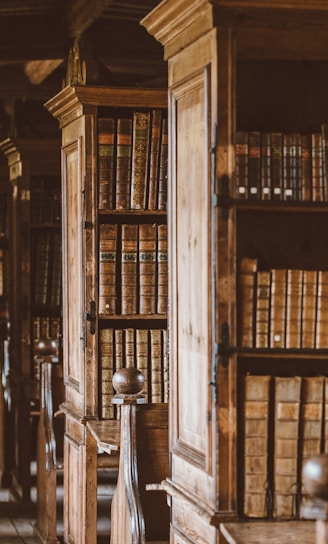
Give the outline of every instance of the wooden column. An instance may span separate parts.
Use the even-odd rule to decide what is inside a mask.
[[[323,454],[314,456],[307,460],[303,467],[302,473],[304,486],[306,491],[309,495],[309,499],[304,504],[302,508],[302,516],[307,519],[316,519],[316,544],[328,544],[328,454]]]
[[[112,402],[121,407],[121,438],[119,470],[117,485],[113,498],[111,510],[111,544],[145,544],[145,525],[138,487],[138,476],[136,446],[136,411],[137,405],[146,403],[146,399],[141,393],[144,383],[144,378],[141,372],[134,368],[123,368],[116,372],[113,378],[113,386],[117,393]]]

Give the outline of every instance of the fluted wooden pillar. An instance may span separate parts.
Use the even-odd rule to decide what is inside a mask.
[[[144,383],[144,378],[141,372],[134,368],[124,368],[115,373],[113,380],[113,384],[116,394],[113,400],[114,404],[121,406],[121,430],[120,457],[118,479],[116,489],[113,497],[111,511],[111,533],[110,544],[145,544],[145,525],[138,487],[138,476],[136,446],[136,405],[145,403],[146,399],[141,393]]]

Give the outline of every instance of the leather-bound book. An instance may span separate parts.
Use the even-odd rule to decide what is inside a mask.
[[[281,132],[271,132],[271,174],[272,196],[272,200],[283,200],[283,162],[282,158],[283,152],[283,136]]]
[[[235,195],[237,199],[246,199],[248,196],[248,132],[244,131],[236,131],[235,148]]]
[[[294,151],[292,134],[283,134],[283,175],[282,192],[283,200],[289,201],[290,200],[296,200],[295,174],[294,163],[295,153]]]
[[[322,157],[322,162],[323,182],[323,197],[324,201],[328,201],[328,124],[326,123],[325,123],[321,125],[322,143],[323,152]]]
[[[157,204],[158,194],[159,172],[160,148],[161,136],[162,116],[162,112],[159,108],[152,111],[151,136],[150,150],[149,179],[148,202],[148,210],[156,210],[158,205]]]
[[[255,334],[255,348],[269,348],[269,336],[270,314],[270,301],[271,279],[271,271],[257,271],[256,278],[256,311]]]
[[[99,299],[98,306],[100,314],[116,314],[118,310],[117,286],[116,282],[117,278],[117,224],[101,224],[99,228]]]
[[[115,143],[115,119],[100,117],[98,120],[97,147],[98,165],[98,205],[100,210],[105,209],[112,209],[114,206],[114,190],[115,180],[114,163],[115,159],[114,155]]]
[[[255,343],[254,334],[255,323],[254,319],[255,313],[255,293],[256,283],[257,259],[249,258],[242,258],[239,269],[238,292],[238,306],[239,310],[238,331],[239,345],[242,347],[254,347]]]
[[[125,353],[125,365],[123,365],[127,368],[134,368],[136,365],[136,361],[135,338],[135,331],[132,327],[130,328],[131,327],[124,329]]]
[[[295,199],[299,201],[302,200],[302,135],[299,133],[292,133],[292,139],[293,153],[292,157],[293,163],[293,170],[295,178]]]
[[[258,131],[250,131],[248,134],[248,199],[253,200],[258,200],[260,197],[261,175],[261,164],[260,160],[261,140],[261,133]]]
[[[318,271],[317,303],[316,331],[316,343],[315,347],[319,349],[328,349],[328,271]]]
[[[271,299],[270,322],[270,348],[285,348],[286,342],[286,304],[287,282],[287,273],[286,269],[271,269]]]
[[[148,184],[149,162],[150,134],[150,112],[139,112],[135,111],[133,115],[133,132],[132,155],[131,189],[131,209],[146,209],[146,200]]]
[[[317,301],[317,271],[313,270],[303,270],[303,285],[302,308],[302,349],[314,349],[316,342],[316,323]]]
[[[151,403],[158,403],[163,402],[163,386],[162,371],[163,363],[162,350],[163,346],[162,339],[162,331],[159,329],[151,329],[150,332],[150,350],[151,372]]]
[[[268,131],[261,134],[261,150],[260,154],[261,166],[261,188],[260,199],[265,200],[271,200],[271,135]]]
[[[298,448],[301,398],[301,377],[297,376],[289,377],[274,377],[275,386],[274,417],[274,449],[273,478],[274,500],[274,517],[279,520],[290,519],[295,519],[297,512],[298,474]]]
[[[99,346],[100,368],[100,393],[101,397],[100,408],[100,417],[103,419],[110,419],[114,418],[114,407],[112,403],[113,393],[113,389],[112,380],[114,372],[114,330],[110,328],[108,329],[100,329],[99,336]]]
[[[323,157],[322,136],[321,132],[316,132],[311,134],[311,146],[312,168],[312,200],[318,202],[322,202],[324,198],[323,197]]]
[[[169,381],[170,383],[169,376],[169,356],[168,335],[168,331],[167,329],[163,329],[163,402],[168,402],[169,400]]]
[[[149,331],[146,329],[136,329],[136,365],[138,370],[143,373],[144,379],[144,385],[143,392],[147,400],[149,399],[149,378],[148,380],[149,372],[149,347]]]
[[[158,236],[157,243],[157,314],[167,314],[168,308],[168,243],[167,224],[159,224],[157,227],[157,232]]]
[[[159,177],[158,190],[158,210],[166,210],[167,200],[168,174],[168,118],[163,119],[161,134],[160,155]]]
[[[246,375],[244,379],[244,415],[243,419],[244,433],[244,494],[243,507],[245,516],[253,518],[265,518],[268,514],[267,504],[268,476],[269,427],[269,415],[270,385],[271,377],[266,375],[261,376],[253,375]]]
[[[302,314],[303,280],[303,270],[297,269],[287,269],[287,284],[286,307],[286,348],[301,348],[302,344],[301,334]]]
[[[302,136],[302,195],[301,199],[304,201],[312,201],[312,164],[311,141],[311,134],[306,134]]]
[[[116,163],[116,209],[130,209],[131,185],[131,168],[132,146],[132,119],[128,118],[119,118],[117,122],[117,141],[116,152],[117,156]]]
[[[138,311],[138,294],[137,290],[138,280],[138,225],[122,224],[121,270],[121,313],[129,315],[136,314]]]
[[[141,224],[139,227],[139,310],[141,314],[155,314],[157,311],[157,298],[156,294],[157,290],[157,224]]]

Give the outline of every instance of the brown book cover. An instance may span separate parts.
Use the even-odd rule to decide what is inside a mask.
[[[136,366],[139,371],[143,373],[144,379],[144,385],[143,392],[148,402],[149,396],[149,382],[148,378],[149,374],[148,366],[149,362],[149,331],[145,329],[136,329]]]
[[[255,286],[257,266],[257,259],[249,258],[243,258],[240,263],[239,276],[239,287],[238,289],[239,301],[238,305],[240,310],[238,323],[239,333],[239,343],[241,347],[254,347],[255,340],[254,339],[254,329],[255,299]]]
[[[128,329],[124,329],[125,353],[125,365],[123,365],[127,368],[134,368],[136,365],[136,360],[135,337],[135,330],[132,328],[126,328]]]
[[[163,402],[168,403],[169,399],[169,358],[168,349],[169,351],[168,344],[168,333],[167,329],[163,329]]]
[[[269,407],[270,393],[270,388],[271,376],[246,375],[244,379],[244,488],[244,515],[253,518],[263,518],[268,515],[267,504],[268,468]]]
[[[281,132],[271,132],[271,174],[272,196],[272,200],[282,200],[283,196],[283,162],[282,158],[283,150],[283,136]]]
[[[133,115],[133,132],[132,155],[131,189],[131,209],[146,209],[146,194],[148,187],[149,161],[150,133],[150,111],[146,112],[139,112],[135,111]]]
[[[316,348],[321,349],[328,349],[328,271],[318,271],[317,299],[317,306],[316,329]]]
[[[137,291],[138,279],[138,225],[122,224],[122,233],[121,270],[121,313],[128,315],[137,313],[138,309],[138,295]]]
[[[151,135],[150,154],[149,180],[148,203],[148,209],[153,210],[157,209],[158,188],[159,178],[159,171],[160,149],[161,134],[162,116],[162,111],[158,109],[154,109],[152,113]]]
[[[261,133],[258,131],[250,131],[248,134],[248,199],[253,200],[258,200],[260,197],[261,175],[261,164],[260,160],[261,140]]]
[[[292,157],[293,161],[293,170],[295,178],[295,200],[302,200],[302,135],[299,133],[292,133],[292,137],[293,153]]]
[[[271,200],[271,135],[268,131],[261,134],[261,150],[260,154],[261,166],[261,193],[260,198],[263,200]]]
[[[311,141],[311,134],[302,135],[302,201],[308,201],[312,200],[312,164]]]
[[[112,381],[114,370],[114,331],[111,329],[100,329],[99,336],[100,375],[100,392],[101,396],[100,411],[100,417],[103,419],[110,419],[114,418],[114,407],[112,403],[113,393],[113,388]]]
[[[159,329],[151,329],[150,332],[150,350],[151,372],[151,403],[158,403],[163,402],[163,388],[162,369],[163,365],[162,350],[162,331]]]
[[[141,224],[139,227],[139,310],[140,314],[155,314],[157,311],[157,300],[156,296],[157,278],[157,265],[156,261],[157,253],[157,228],[156,224]]]
[[[322,167],[323,163],[323,157],[322,136],[321,132],[311,133],[311,146],[312,168],[312,201],[323,201],[323,171]]]
[[[270,301],[271,279],[271,271],[258,271],[256,275],[256,310],[255,333],[255,348],[269,348],[269,336],[270,314]]]
[[[295,173],[294,166],[295,152],[293,144],[293,139],[292,134],[283,134],[283,196],[283,200],[296,200]]]
[[[100,314],[116,314],[118,310],[117,303],[117,287],[116,283],[117,275],[117,224],[101,224],[99,228],[99,299],[98,306]]]
[[[246,199],[248,195],[248,132],[244,131],[236,131],[235,154],[235,194],[237,199]]]
[[[157,243],[157,314],[167,314],[168,306],[168,251],[167,224],[159,224],[157,227],[157,234],[158,238]]]
[[[303,465],[310,457],[321,453],[322,433],[324,398],[324,378],[321,376],[302,377],[301,414],[300,435],[299,460],[300,470]],[[304,494],[304,488],[301,493]]]
[[[125,366],[124,356],[123,343],[123,330],[121,329],[114,329],[114,337],[115,345],[114,343],[115,355],[114,361],[115,365],[115,371],[119,370]]]
[[[274,377],[275,389],[274,414],[274,459],[273,476],[274,498],[274,517],[280,520],[287,519],[293,519],[296,515],[296,511],[298,484],[298,469],[297,464],[300,414],[301,394],[301,378],[298,376],[290,377]]]
[[[163,119],[161,134],[160,155],[159,177],[158,188],[158,210],[166,210],[167,200],[168,171],[168,118]]]
[[[116,209],[130,209],[131,176],[132,139],[132,119],[128,118],[119,118],[117,122],[117,141],[116,152],[117,156],[116,163]]]
[[[287,285],[286,308],[286,349],[301,348],[302,344],[301,340],[302,334],[301,328],[302,320],[302,298],[303,294],[302,290],[303,286],[303,270],[297,269],[287,269]]]
[[[34,303],[37,306],[44,306],[48,304],[49,300],[49,288],[50,284],[49,279],[50,269],[49,271],[51,247],[50,233],[44,230],[42,231],[38,231],[35,235],[35,251],[34,255],[37,265],[34,270],[34,276],[32,279],[33,283]]]
[[[328,378],[324,376],[324,404],[323,425],[323,452],[327,454],[328,454]]]
[[[271,269],[271,282],[270,327],[270,348],[285,348],[286,320],[286,302],[287,280],[287,273],[286,269]]]
[[[98,120],[97,147],[98,161],[98,203],[99,209],[112,209],[114,206],[114,186],[115,182],[114,171],[114,160],[115,138],[115,122],[114,118],[108,118],[100,117]]]
[[[323,183],[323,197],[324,201],[328,201],[328,124],[326,123],[325,123],[321,125],[322,143],[322,149],[323,147],[322,156],[322,161]]]
[[[311,270],[303,270],[303,285],[302,308],[302,349],[314,349],[316,341],[316,323],[317,301],[317,271]]]
[[[61,303],[62,287],[62,247],[61,232],[54,232],[52,236],[52,253],[51,257],[52,261],[50,268],[50,305],[53,307],[60,307]]]

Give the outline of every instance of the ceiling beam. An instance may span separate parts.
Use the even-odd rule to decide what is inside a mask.
[[[80,37],[84,32],[103,12],[112,0],[91,0],[74,0],[71,4],[64,17],[64,24],[70,37],[74,39]]]

